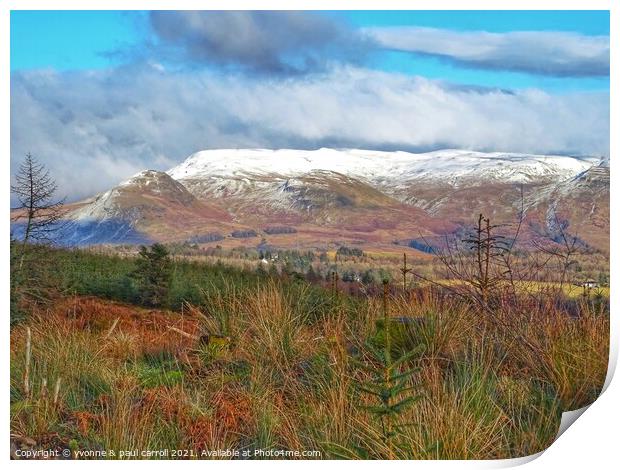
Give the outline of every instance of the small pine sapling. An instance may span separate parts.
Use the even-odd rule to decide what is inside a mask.
[[[421,395],[413,393],[418,388],[410,383],[414,374],[418,372],[418,368],[407,368],[406,363],[417,356],[421,351],[421,346],[395,357],[391,347],[390,326],[388,304],[388,293],[389,287],[388,280],[383,280],[383,310],[385,333],[385,340],[382,348],[367,343],[366,348],[369,358],[368,362],[354,361],[358,366],[370,375],[370,379],[358,382],[357,388],[363,393],[371,396],[378,401],[375,405],[363,406],[367,411],[377,417],[381,421],[382,436],[383,442],[387,450],[388,459],[396,459],[395,439],[407,424],[402,423],[400,417],[405,410],[421,399]]]

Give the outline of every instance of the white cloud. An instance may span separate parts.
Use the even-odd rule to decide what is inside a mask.
[[[609,36],[590,36],[567,32],[539,31],[520,31],[501,33],[492,33],[480,31],[472,31],[462,32],[442,29],[411,27],[368,28],[365,32],[375,39],[379,45],[389,49],[440,56],[470,66],[490,69],[519,71],[530,73],[563,76],[609,76],[610,58]]]
[[[609,149],[609,94],[605,92],[553,95],[535,89],[508,93],[498,90],[468,89],[430,80],[349,67],[295,79],[234,76],[203,72],[163,72],[158,68],[134,66],[107,71],[62,73],[42,72],[14,73],[12,79],[11,114],[11,160],[13,169],[26,152],[30,151],[51,169],[61,188],[72,198],[82,197],[106,189],[138,171],[146,168],[167,169],[197,150],[228,147],[313,148],[324,146],[412,150],[444,147],[539,153],[562,153],[608,155]]]

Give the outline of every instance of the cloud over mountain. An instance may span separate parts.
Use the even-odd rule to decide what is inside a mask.
[[[607,155],[609,151],[609,94],[605,92],[550,94],[537,90],[519,90],[509,93],[499,90],[450,86],[438,81],[347,66],[331,69],[327,72],[293,79],[218,73],[212,71],[170,72],[158,67],[135,65],[99,71],[62,72],[42,71],[13,73],[11,81],[11,161],[14,166],[28,150],[49,166],[70,198],[82,197],[106,188],[144,168],[167,169],[198,149],[237,147],[291,148],[346,147],[380,149],[424,150],[449,147],[488,151],[500,151]]]

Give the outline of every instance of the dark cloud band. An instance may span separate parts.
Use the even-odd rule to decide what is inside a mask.
[[[272,74],[296,74],[321,71],[332,61],[358,62],[372,45],[363,36],[324,16],[309,12],[283,11],[156,11],[150,13],[150,22],[157,39],[156,44],[150,52],[171,61],[188,61],[195,64],[225,66],[240,69],[247,72],[258,72]]]
[[[249,72],[272,74],[305,74],[325,70],[334,63],[350,63],[360,65],[369,57],[386,49],[440,57],[463,66],[496,70],[508,70],[542,75],[584,77],[609,75],[609,36],[590,36],[567,32],[539,31],[520,31],[496,33],[413,27],[384,27],[357,29],[324,15],[312,12],[286,11],[157,11],[150,13],[150,21],[156,40],[147,50],[152,57],[171,62],[181,62],[204,66],[222,66]]]

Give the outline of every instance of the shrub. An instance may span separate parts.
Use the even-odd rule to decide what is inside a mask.
[[[337,251],[337,255],[346,256],[351,256],[360,257],[364,254],[362,250],[358,248],[352,248],[344,246],[340,246]]]
[[[264,228],[264,232],[271,235],[278,234],[290,234],[297,233],[297,231],[294,227],[284,226],[269,226],[271,227],[266,227]]]
[[[255,237],[257,236],[257,232],[253,230],[236,230],[231,233],[232,238],[250,238]]]

